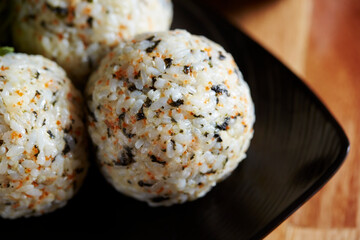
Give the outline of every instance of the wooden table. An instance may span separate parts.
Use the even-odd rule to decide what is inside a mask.
[[[266,240],[351,240],[360,239],[360,173],[360,52],[360,0],[214,0],[209,1],[223,12],[233,23],[246,32],[276,56],[305,81],[312,90],[318,95],[343,127],[350,140],[351,150],[344,165],[325,187],[268,236]]]

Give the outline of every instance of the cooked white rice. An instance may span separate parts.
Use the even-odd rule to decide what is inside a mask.
[[[217,44],[203,37],[193,36],[182,29],[168,32],[149,33],[136,36],[134,40],[122,44],[106,56],[99,68],[91,77],[86,88],[86,93],[89,110],[88,118],[90,135],[97,148],[97,155],[101,170],[111,184],[120,192],[146,202],[151,206],[170,205],[196,199],[205,195],[216,183],[229,175],[246,156],[245,153],[253,136],[254,108],[249,89],[231,55]]]
[[[86,77],[99,61],[110,49],[118,44],[121,40],[131,38],[136,34],[151,31],[163,31],[169,29],[172,19],[172,5],[170,0],[78,0],[74,1],[66,0],[15,0],[17,4],[16,11],[16,19],[13,26],[13,38],[18,51],[23,51],[29,53],[41,54],[55,61],[65,69],[72,80],[79,86],[85,83]]]
[[[82,182],[87,170],[87,165],[85,149],[85,130],[82,121],[82,99],[79,93],[73,86],[63,70],[55,63],[40,56],[30,56],[23,54],[8,54],[0,58],[0,216],[4,218],[11,218],[37,216],[54,210],[65,205],[68,200],[75,194]]]

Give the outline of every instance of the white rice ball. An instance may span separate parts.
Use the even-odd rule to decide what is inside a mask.
[[[85,147],[86,140],[85,136],[86,132],[82,121],[83,115],[81,105],[82,97],[73,86],[63,70],[55,63],[40,56],[31,56],[23,54],[8,54],[0,58],[0,216],[4,218],[12,218],[36,216],[52,211],[65,205],[68,200],[75,194],[82,182],[87,170],[87,165]]]
[[[151,206],[170,205],[196,199],[203,196],[218,182],[228,176],[246,156],[245,152],[248,148],[253,134],[254,108],[249,89],[231,55],[220,46],[204,37],[194,36],[183,30],[151,33],[136,36],[133,40],[122,44],[107,55],[96,72],[91,76],[86,89],[86,93],[89,110],[88,118],[90,135],[97,149],[97,155],[101,170],[107,179],[118,191],[142,201],[146,201]]]
[[[68,74],[77,86],[84,85],[91,70],[96,67],[99,61],[110,49],[118,44],[121,40],[132,38],[135,34],[151,31],[163,31],[169,29],[172,19],[172,5],[170,0],[94,0],[90,1],[86,0],[16,0],[17,5],[16,10],[16,18],[13,25],[13,37],[17,50],[29,53],[41,54],[55,61],[66,70]]]

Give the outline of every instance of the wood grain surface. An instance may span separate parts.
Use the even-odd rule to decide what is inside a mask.
[[[258,0],[254,1],[238,0],[212,0],[209,2],[218,8],[237,26],[246,32],[276,56],[305,81],[310,88],[316,93],[343,127],[350,141],[351,150],[344,164],[335,176],[312,198],[275,230],[265,238],[268,240],[301,240],[305,239],[328,240],[351,240],[360,239],[360,191],[359,187],[360,181],[359,173],[360,140],[360,0]]]

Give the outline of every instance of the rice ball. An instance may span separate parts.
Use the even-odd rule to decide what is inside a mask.
[[[137,36],[131,41],[122,44],[107,55],[96,72],[91,76],[86,89],[86,96],[89,110],[88,117],[90,135],[97,150],[97,156],[101,170],[109,182],[119,191],[127,195],[146,202],[151,206],[170,205],[196,199],[203,196],[220,181],[229,175],[245,157],[253,134],[254,108],[249,89],[232,56],[219,45],[202,36],[195,36],[183,30],[142,34]]]
[[[135,34],[151,31],[163,31],[169,29],[172,19],[172,5],[170,0],[94,0],[90,1],[86,0],[78,0],[74,1],[66,0],[16,0],[16,18],[13,25],[13,37],[16,48],[20,51],[29,53],[40,54],[55,61],[66,70],[68,74],[78,87],[85,84],[88,74],[95,68],[102,57],[122,40],[132,38]]]
[[[85,148],[86,139],[85,135],[86,131],[82,121],[83,115],[81,106],[82,98],[78,91],[73,86],[63,70],[55,63],[40,56],[31,56],[24,54],[8,54],[0,58],[0,216],[4,218],[12,218],[36,216],[53,211],[64,206],[67,202],[77,191],[81,185],[87,170],[87,164]]]

